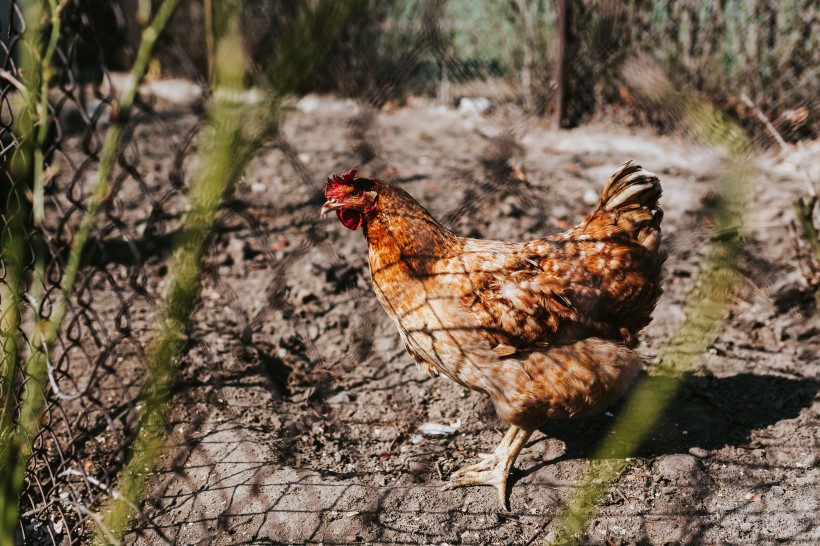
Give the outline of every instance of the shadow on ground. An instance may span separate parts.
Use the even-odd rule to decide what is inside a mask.
[[[783,420],[796,418],[802,409],[811,405],[820,387],[820,381],[809,379],[792,379],[780,376],[749,374],[745,373],[727,377],[709,377],[687,376],[648,439],[639,448],[636,455],[642,457],[655,457],[668,454],[686,453],[693,448],[713,450],[728,446],[742,446],[749,442],[752,432]],[[524,471],[523,475],[527,475],[559,460],[593,457],[601,440],[614,424],[613,414],[618,418],[623,402],[606,414],[575,420],[551,420],[539,428],[546,436],[558,439],[565,443],[567,451],[558,459],[544,462]]]

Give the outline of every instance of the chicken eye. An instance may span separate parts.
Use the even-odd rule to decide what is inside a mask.
[[[350,195],[353,197],[361,197],[362,193],[362,191],[360,190],[353,190]]]

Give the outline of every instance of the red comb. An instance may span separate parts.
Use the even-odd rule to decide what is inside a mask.
[[[357,173],[357,169],[353,168],[346,173],[341,176],[336,174],[332,174],[327,180],[328,184],[333,184],[331,185],[340,184],[348,184],[352,183]]]
[[[327,182],[325,192],[325,196],[328,198],[334,197],[335,192],[333,191],[333,187],[339,185],[351,185],[357,173],[357,169],[353,168],[346,173],[340,176],[336,174],[333,174],[327,178]]]

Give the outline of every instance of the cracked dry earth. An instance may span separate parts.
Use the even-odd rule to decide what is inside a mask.
[[[556,133],[533,121],[510,125],[502,114],[481,117],[416,101],[406,107],[376,114],[360,113],[354,103],[308,96],[288,117],[283,131],[292,149],[269,147],[253,162],[237,195],[258,225],[233,217],[225,221],[211,255],[213,274],[206,279],[170,413],[172,435],[155,475],[145,512],[127,539],[131,544],[157,544],[162,536],[181,544],[377,543],[530,544],[545,540],[564,502],[581,479],[597,446],[618,415],[618,408],[591,419],[549,422],[529,440],[511,475],[510,513],[500,512],[494,489],[479,487],[440,491],[448,475],[497,443],[505,429],[484,396],[419,372],[371,291],[363,235],[347,231],[334,219],[318,220],[324,176],[357,165],[362,174],[394,179],[457,233],[493,239],[524,240],[562,229],[580,220],[610,174],[628,158],[659,175],[664,189],[665,292],[640,347],[650,367],[684,317],[686,298],[693,292],[708,242],[709,214],[722,161],[715,153],[682,137],[601,124]],[[729,297],[724,320],[657,428],[604,499],[583,540],[590,544],[815,544],[820,543],[820,402],[818,398],[820,327],[790,224],[794,200],[805,187],[789,161],[767,154],[757,158],[759,172],[749,204],[745,254],[736,292]],[[487,189],[487,160],[504,147],[503,131],[512,128],[519,139],[511,154],[535,189],[526,195],[512,183]],[[806,142],[804,162],[818,179],[820,145]],[[418,426],[427,422],[455,427],[455,433],[440,436],[420,435]],[[365,154],[375,158],[364,166],[357,158]]]

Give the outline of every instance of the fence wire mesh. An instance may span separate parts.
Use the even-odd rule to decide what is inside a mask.
[[[403,354],[400,347],[374,345],[382,319],[370,293],[364,263],[338,254],[317,219],[320,172],[350,161],[369,166],[369,173],[412,184],[415,174],[387,164],[381,115],[425,94],[448,108],[474,109],[499,123],[478,161],[450,171],[470,189],[443,211],[446,224],[482,236],[481,217],[494,207],[525,210],[573,206],[571,199],[533,187],[521,173],[522,133],[542,116],[553,116],[563,128],[599,120],[672,129],[675,114],[640,97],[624,68],[636,58],[651,59],[678,85],[708,99],[740,122],[763,145],[818,138],[820,31],[817,3],[809,0],[712,2],[594,1],[425,2],[393,0],[373,3],[363,24],[348,30],[320,66],[303,91],[329,91],[353,98],[328,114],[348,121],[347,129],[328,136],[346,141],[347,152],[317,162],[283,134],[271,142],[260,160],[274,181],[247,177],[222,215],[209,256],[204,291],[192,320],[172,409],[191,408],[186,421],[173,420],[172,457],[166,468],[181,468],[207,436],[195,435],[205,404],[216,404],[240,422],[253,401],[235,393],[261,376],[276,412],[258,426],[270,431],[270,458],[278,464],[305,459],[297,453],[338,449],[338,473],[393,447],[361,430],[392,426],[396,437],[409,438],[423,417],[408,393],[396,392],[389,401],[407,416],[403,423],[385,423],[373,411],[331,422],[326,417],[344,400],[333,386],[342,383],[360,395],[363,385],[344,380],[346,373],[366,360],[380,382],[417,386],[405,368],[389,370],[383,366]],[[95,530],[91,515],[110,497],[130,449],[147,363],[146,356],[170,255],[186,206],[186,175],[195,163],[208,77],[207,2],[183,2],[162,41],[117,155],[116,170],[48,365],[46,405],[19,505],[18,541],[27,544],[84,544]],[[86,208],[105,135],[151,2],[67,0],[48,97],[44,226],[28,227],[22,263],[26,280],[32,278],[38,253],[46,256],[42,313],[47,316],[58,293],[72,236]],[[21,146],[14,126],[22,107],[19,59],[25,7],[20,0],[0,1],[0,209],[5,242],[12,218],[30,214],[31,180],[13,176],[10,166]],[[241,2],[248,57],[258,65],[278,46],[277,35],[298,13],[298,2],[275,3]],[[5,247],[0,285],[4,313],[13,298],[23,305],[19,323],[2,316],[0,327],[25,354],[35,311],[7,274]],[[317,293],[298,286],[304,267],[319,271],[336,297],[356,301],[355,318],[319,304]],[[153,520],[151,502],[133,524],[137,534],[168,543],[179,539]],[[320,334],[308,318],[324,312],[340,334],[333,349],[316,347]],[[6,416],[16,416],[27,376],[17,368],[12,389],[0,393]],[[239,269],[259,294],[251,307],[234,277]],[[524,231],[539,234],[556,226],[542,216]],[[267,185],[299,199],[259,198]],[[277,217],[283,210],[305,236],[299,237]],[[270,329],[272,315],[290,324],[282,332]],[[302,474],[286,487],[311,487]],[[10,351],[4,350],[0,368],[11,370]],[[329,108],[304,99],[298,109]],[[229,524],[215,517],[215,533]],[[324,445],[316,445],[316,429],[322,430]],[[563,33],[563,72],[558,67]],[[235,407],[223,407],[227,399],[240,400]],[[199,459],[204,468],[221,462]],[[326,263],[309,259],[319,251]],[[366,465],[376,477],[378,464]]]

